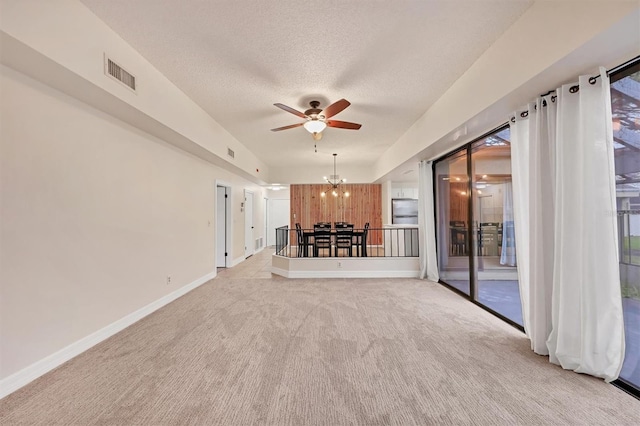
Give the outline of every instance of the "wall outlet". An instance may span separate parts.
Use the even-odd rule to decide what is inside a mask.
[[[342,268],[342,262],[338,261],[337,263],[337,267],[340,268]]]
[[[166,279],[166,284],[169,285],[171,284],[171,277],[169,274]]]

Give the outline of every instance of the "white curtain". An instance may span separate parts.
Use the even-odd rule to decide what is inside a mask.
[[[511,182],[505,182],[503,186],[503,215],[502,238],[500,262],[501,265],[513,266],[517,266],[516,255],[516,248],[515,233],[513,223],[514,219],[513,214],[513,191]]]
[[[426,278],[437,283],[439,279],[436,252],[435,221],[433,181],[432,161],[421,161],[419,164],[419,192],[418,196],[419,204],[418,214],[419,234],[419,242],[420,278]]]
[[[526,249],[527,257],[518,255],[518,268],[523,268],[527,275],[520,289],[524,310],[529,317],[524,321],[529,325],[525,330],[531,341],[532,351],[542,355],[549,355],[546,342],[552,328],[551,301],[553,282],[554,223],[553,203],[555,156],[554,152],[557,104],[554,96],[547,96],[527,105],[527,113],[516,113],[516,122],[512,124],[512,148],[527,148],[521,152],[512,153],[512,174],[517,175],[520,167],[525,167],[529,177],[520,183],[521,187],[515,194],[520,199],[518,205],[527,213],[526,227],[519,227],[516,219],[518,250]]]
[[[527,164],[528,181],[520,182],[523,187],[514,189],[514,198],[518,265],[524,275],[521,290],[525,330],[536,353],[549,355],[550,361],[568,369],[604,378],[608,381],[617,379],[624,357],[624,330],[618,265],[615,181],[609,83],[605,70],[601,67],[600,76],[592,85],[588,76],[580,77],[579,85],[566,85],[556,91],[557,95],[540,98],[528,108],[528,117],[516,112],[516,121],[512,125],[512,165],[515,185],[518,165]],[[519,209],[528,212],[525,219],[528,229],[524,227],[518,214]],[[521,256],[526,243],[528,256]]]
[[[510,125],[511,153],[511,164],[513,199],[514,231],[518,247],[516,251],[518,280],[522,306],[523,324],[527,336],[531,337],[529,293],[530,286],[529,269],[529,249],[530,245],[529,232],[529,142],[529,121],[520,121],[521,113],[516,113],[515,122]]]

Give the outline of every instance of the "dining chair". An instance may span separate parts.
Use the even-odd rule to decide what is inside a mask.
[[[295,223],[296,232],[297,236],[297,257],[302,257],[303,255],[304,241],[303,232],[300,223]]]
[[[368,221],[364,226],[362,241],[361,243],[363,252],[363,257],[367,257],[367,239],[370,225]]]
[[[450,221],[449,224],[450,233],[449,240],[450,238],[449,253],[450,256],[459,256],[466,255],[466,245],[467,247],[466,239],[467,233],[466,222],[462,221]]]
[[[338,255],[338,249],[346,249],[349,256],[352,257],[352,251],[354,243],[353,239],[354,235],[353,230],[353,225],[346,224],[343,226],[336,226],[336,238],[334,251],[336,258]]]
[[[353,232],[353,240],[356,247],[356,255],[364,257],[367,257],[367,249],[366,244],[369,228],[369,223],[367,222],[362,230],[357,230]]]
[[[320,249],[329,249],[329,256],[331,256],[331,234],[330,223],[328,228],[325,226],[318,226],[317,223],[314,227],[314,237],[313,246],[314,256],[318,258]]]

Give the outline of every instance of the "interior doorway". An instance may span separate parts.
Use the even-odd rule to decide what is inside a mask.
[[[244,212],[245,214],[245,258],[251,257],[254,253],[254,248],[255,242],[254,235],[253,212],[253,192],[245,190]]]
[[[221,268],[225,268],[229,266],[228,262],[230,249],[229,242],[229,238],[231,234],[230,227],[230,213],[229,211],[230,205],[229,201],[231,188],[223,185],[216,185],[216,214],[215,218],[216,228],[216,267]]]
[[[268,215],[266,239],[268,246],[274,246],[276,243],[276,228],[284,226],[289,226],[290,222],[290,199],[272,199],[274,198],[268,200]]]
[[[264,231],[265,231],[264,236],[264,245],[268,246],[268,235],[269,211],[268,213],[269,207],[269,199],[266,197],[264,197],[264,203],[263,207],[264,211],[264,221],[263,223],[265,228]]]

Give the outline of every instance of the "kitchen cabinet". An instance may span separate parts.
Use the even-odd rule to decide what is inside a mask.
[[[418,190],[413,183],[399,183],[392,185],[392,198],[405,198],[418,199]]]

